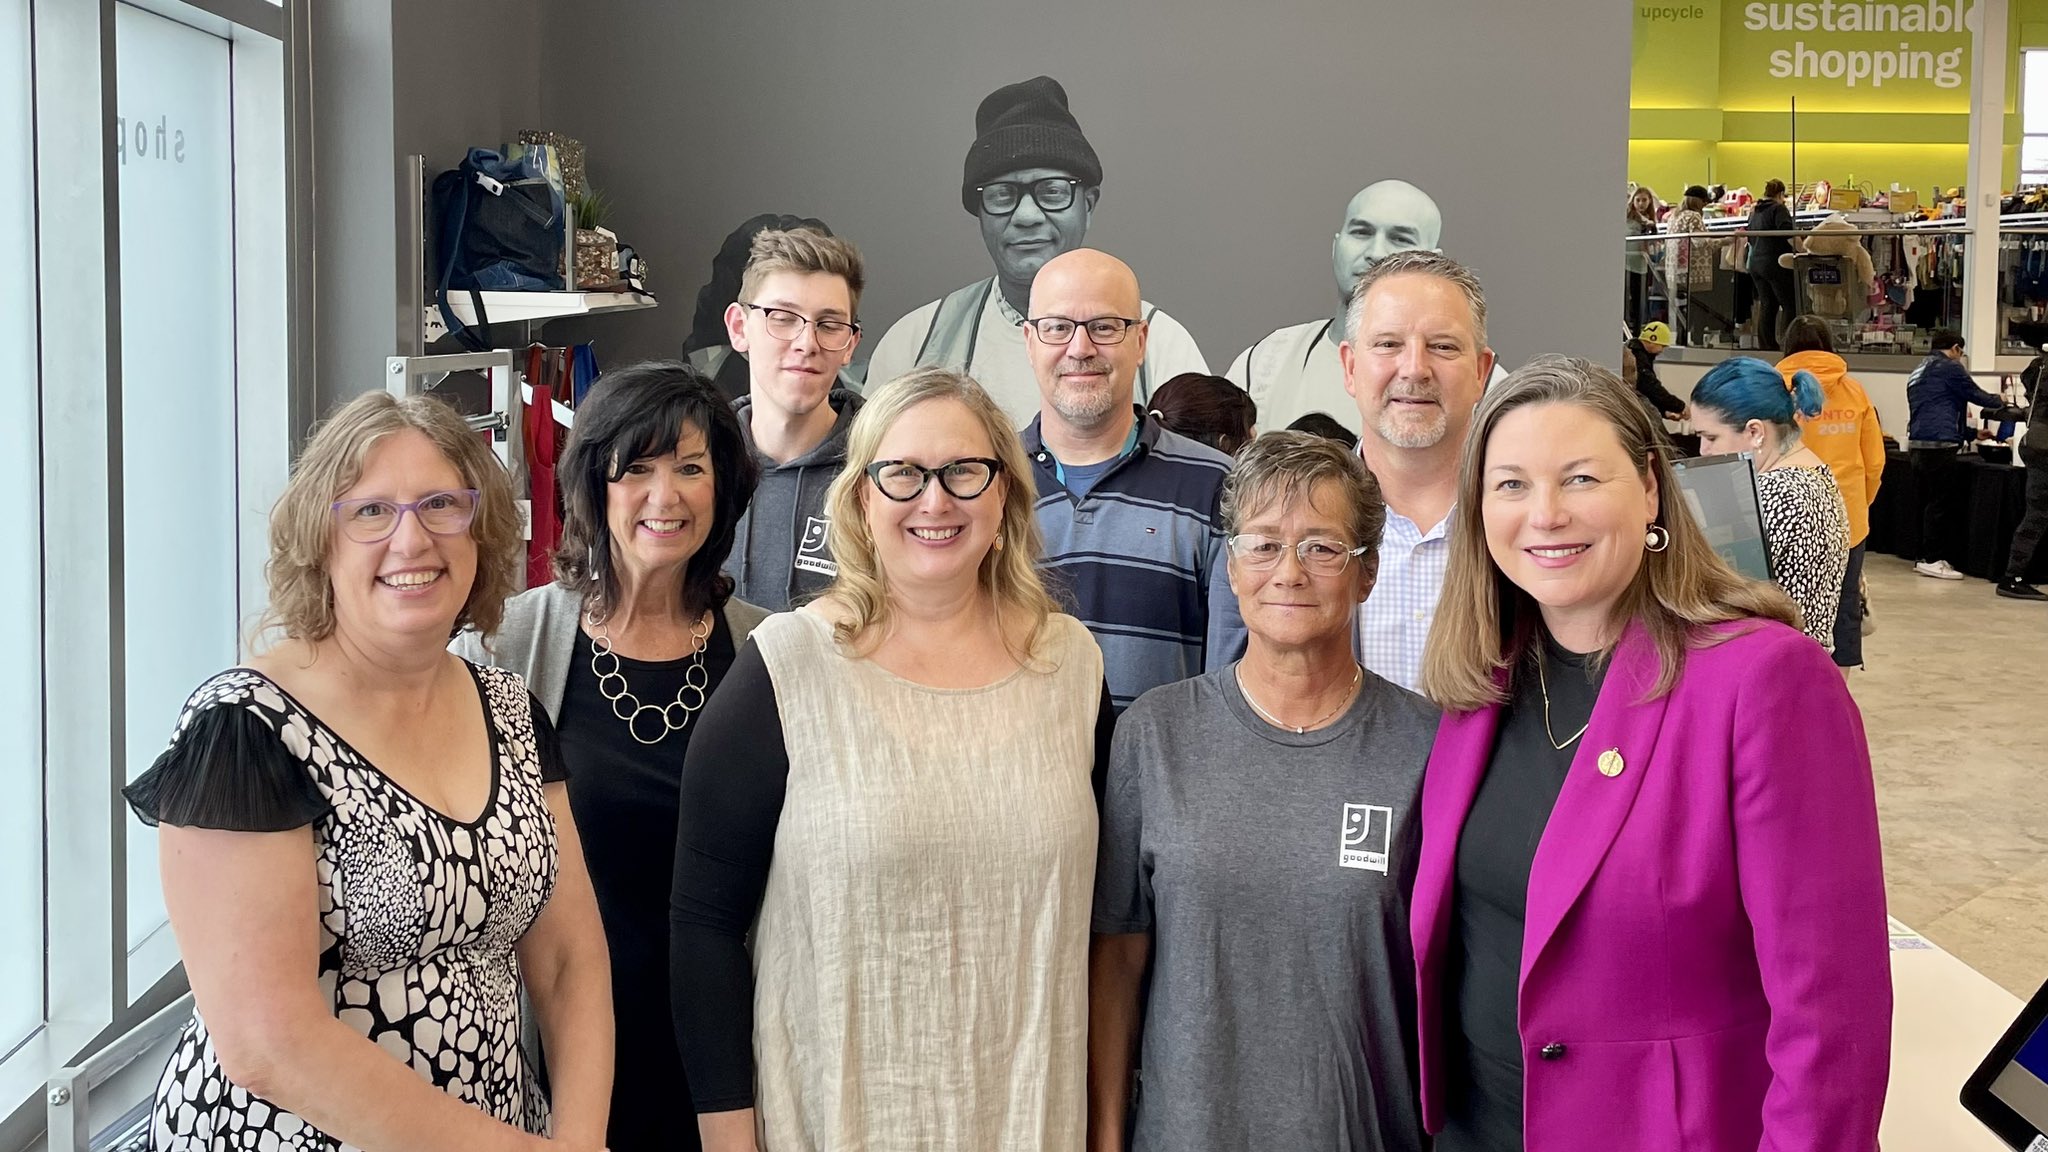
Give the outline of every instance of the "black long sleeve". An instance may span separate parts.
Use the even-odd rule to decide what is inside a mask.
[[[1105,679],[1102,687],[1094,736],[1094,759],[1091,774],[1091,780],[1098,813],[1102,810],[1106,786],[1107,775],[1116,723],[1118,715],[1113,705],[1112,697]]]
[[[1639,342],[1632,341],[1631,354],[1635,356],[1637,365],[1635,384],[1637,390],[1660,414],[1677,420],[1686,411],[1686,404],[1663,386],[1655,371],[1654,360],[1646,351],[1638,352]]]
[[[742,648],[721,685],[701,714],[682,769],[670,919],[671,1002],[676,1039],[697,1112],[730,1111],[754,1106],[752,979],[746,936],[763,898],[790,767],[771,679],[761,654],[751,642]]]

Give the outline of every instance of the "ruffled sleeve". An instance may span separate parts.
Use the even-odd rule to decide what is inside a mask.
[[[146,824],[258,832],[286,831],[312,824],[332,809],[304,764],[288,750],[278,730],[246,702],[224,702],[207,706],[190,717],[169,748],[123,793],[134,813]]]
[[[567,781],[570,774],[564,761],[557,732],[541,701],[529,691],[531,718],[537,759],[543,784]]]

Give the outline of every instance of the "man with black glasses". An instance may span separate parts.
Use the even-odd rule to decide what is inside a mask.
[[[1243,645],[1242,629],[1225,636],[1213,600],[1234,601],[1224,562],[1219,501],[1230,459],[1213,449],[1169,431],[1133,406],[1135,381],[1152,338],[1133,271],[1118,259],[1085,247],[1056,257],[1036,275],[1023,328],[1042,407],[1021,435],[1034,470],[1048,584],[1065,593],[1066,608],[1091,630],[1102,650],[1108,689],[1119,711],[1152,687],[1185,679],[1227,662]]]
[[[1035,274],[1053,258],[1081,247],[1100,194],[1102,165],[1069,109],[1064,88],[1048,76],[1002,87],[983,100],[976,114],[977,138],[965,158],[962,206],[977,218],[996,273],[913,311],[894,324],[875,346],[865,379],[877,386],[920,366],[939,365],[963,371],[977,380],[1020,427],[1038,411],[1039,397],[1021,329]],[[1148,303],[1135,313],[1149,324],[1151,339],[1135,381],[1137,399],[1148,399],[1153,388],[1180,373],[1209,371],[1199,348],[1183,326]]]
[[[741,599],[774,612],[786,610],[829,585],[838,572],[827,542],[826,490],[845,462],[847,435],[862,398],[837,383],[840,370],[852,359],[861,335],[856,312],[865,277],[859,252],[847,241],[807,229],[761,231],[754,238],[737,300],[726,308],[725,321],[732,349],[747,356],[750,392],[734,405],[762,476],[748,511],[739,521],[728,567]]]

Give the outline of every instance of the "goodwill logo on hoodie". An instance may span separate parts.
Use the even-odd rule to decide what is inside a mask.
[[[837,574],[836,561],[831,557],[826,544],[830,523],[829,517],[808,516],[803,534],[793,565],[797,568],[835,578]]]
[[[839,571],[828,541],[831,520],[826,498],[832,482],[844,467],[851,424],[863,401],[859,395],[844,387],[833,389],[828,399],[837,415],[832,430],[820,444],[793,459],[777,463],[754,448],[751,425],[752,396],[743,396],[734,403],[741,427],[761,473],[749,507],[735,527],[735,539],[726,569],[736,582],[735,594],[742,600],[771,612],[787,611],[829,588]]]

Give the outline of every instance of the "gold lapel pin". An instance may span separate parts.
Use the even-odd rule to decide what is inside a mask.
[[[1610,778],[1618,777],[1625,769],[1624,759],[1617,748],[1610,748],[1599,755],[1597,765],[1599,772],[1604,776]]]

